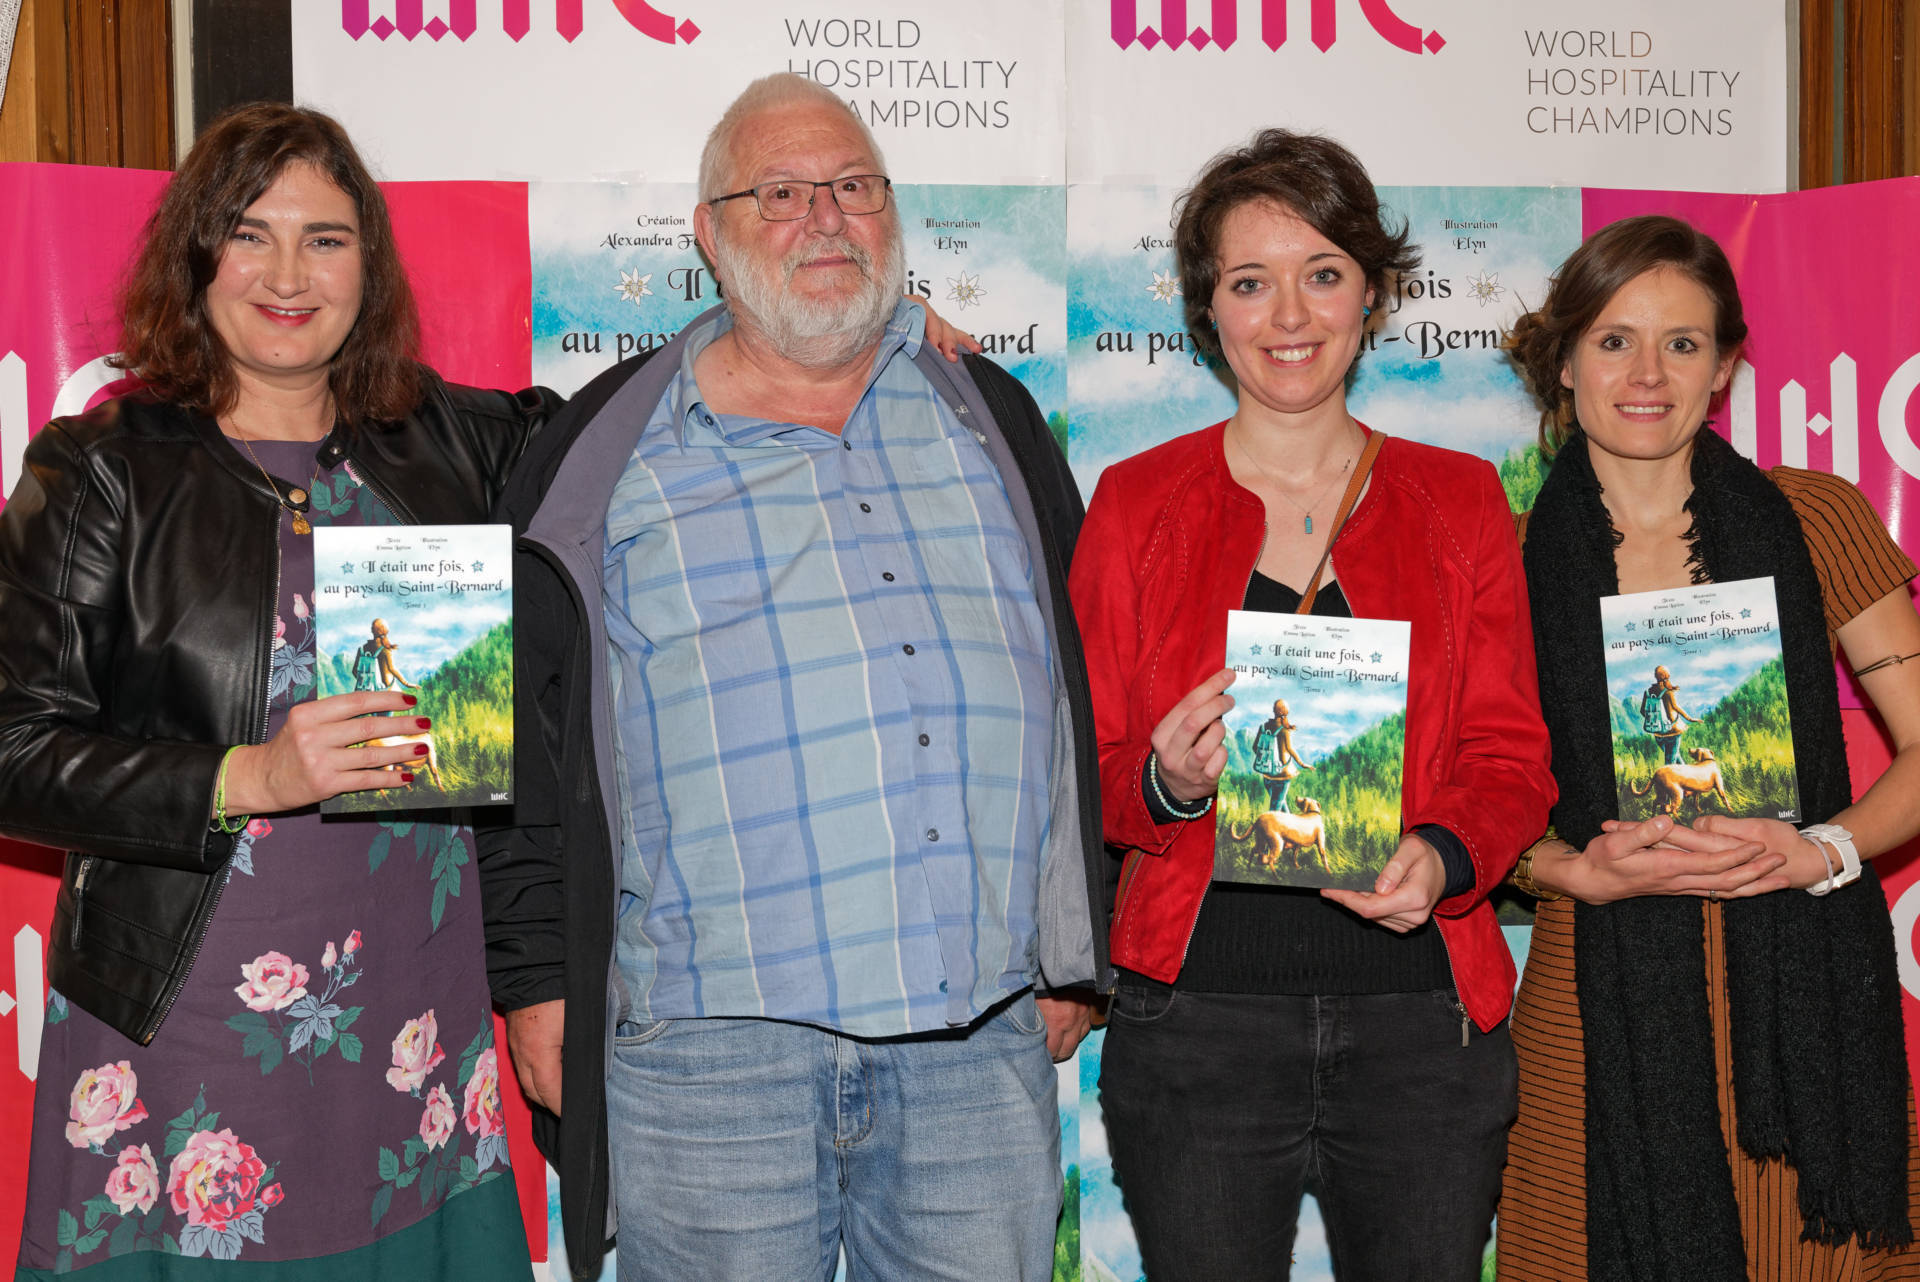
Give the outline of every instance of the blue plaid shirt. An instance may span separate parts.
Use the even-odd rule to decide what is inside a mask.
[[[964,1025],[1035,977],[1037,871],[1048,833],[1052,734],[1050,651],[1023,541],[993,461],[913,365],[925,318],[903,303],[890,322],[861,400],[841,432],[711,412],[701,399],[693,363],[728,323],[724,317],[689,335],[679,373],[649,421],[608,505],[603,585],[622,809],[622,871],[617,962],[630,1020],[761,1015],[875,1037]]]

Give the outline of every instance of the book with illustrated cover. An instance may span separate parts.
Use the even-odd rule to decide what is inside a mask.
[[[1369,890],[1400,842],[1410,628],[1408,622],[1230,610],[1226,662],[1238,675],[1229,690],[1236,702],[1224,719],[1229,760],[1218,786],[1215,879],[1268,885]]]
[[[394,716],[395,734],[370,733],[369,742],[413,743],[429,749],[394,771],[394,787],[343,794],[320,804],[325,814],[509,803],[512,799],[513,703],[511,528],[505,525],[315,527],[315,616],[319,696],[370,690],[414,694],[418,705]],[[416,731],[418,717],[431,719],[429,731]],[[399,782],[402,770],[414,775],[411,785]]]
[[[1619,818],[1638,821],[1663,813],[1688,823],[1708,813],[1798,821],[1800,810],[1774,583],[1770,577],[1606,597],[1600,601]]]

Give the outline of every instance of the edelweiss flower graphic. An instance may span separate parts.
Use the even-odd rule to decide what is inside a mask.
[[[653,296],[649,285],[651,274],[642,275],[636,271],[631,273],[621,269],[620,276],[620,283],[614,287],[616,292],[624,298],[638,306],[644,297]]]
[[[962,309],[977,305],[986,292],[980,285],[978,275],[970,276],[963,271],[956,277],[947,279],[950,289],[947,298],[958,303]]]
[[[1483,307],[1500,299],[1507,290],[1499,284],[1497,274],[1483,270],[1479,275],[1467,277],[1468,295],[1473,298]]]
[[[1175,298],[1181,296],[1182,291],[1178,277],[1172,271],[1163,273],[1153,272],[1153,283],[1146,289],[1157,301],[1170,305]]]

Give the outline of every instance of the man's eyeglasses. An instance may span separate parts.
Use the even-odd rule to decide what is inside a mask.
[[[790,221],[805,218],[810,213],[819,188],[827,188],[840,211],[846,215],[867,215],[881,212],[887,206],[890,180],[879,174],[856,174],[823,181],[799,180],[780,180],[763,183],[748,189],[712,198],[714,204],[749,196],[754,198],[761,217],[768,221]]]

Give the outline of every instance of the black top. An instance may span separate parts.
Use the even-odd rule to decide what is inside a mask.
[[[1183,966],[1172,987],[1189,991],[1281,995],[1356,995],[1454,988],[1450,967],[1438,930],[1431,922],[1403,935],[1364,920],[1310,889],[1213,881],[1204,897]],[[1297,612],[1302,593],[1255,571],[1243,600],[1244,609],[1280,613]],[[1419,829],[1448,864],[1448,894],[1472,886],[1472,866],[1457,836],[1430,824]],[[1336,582],[1318,592],[1311,613],[1318,616],[1354,617]],[[1122,971],[1123,983],[1150,987],[1165,987],[1141,974]],[[1464,869],[1465,886],[1457,885]]]

